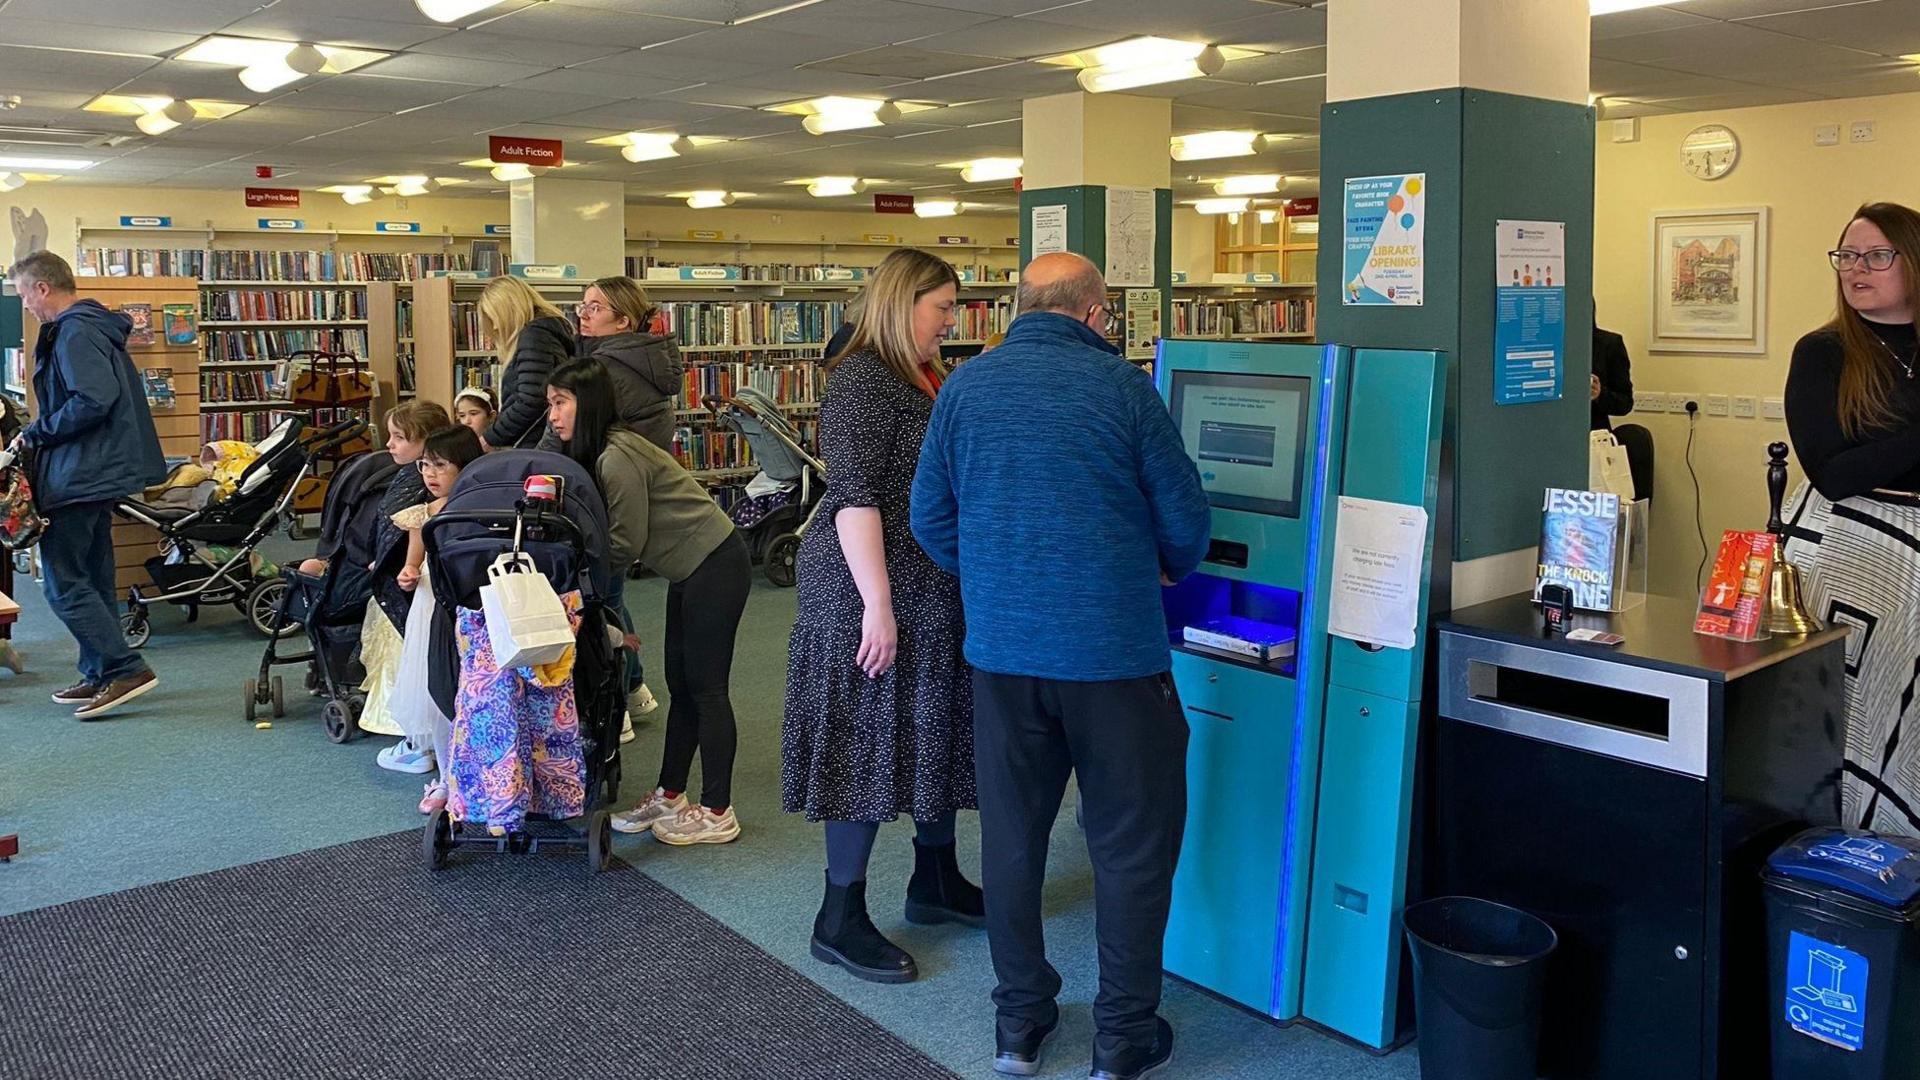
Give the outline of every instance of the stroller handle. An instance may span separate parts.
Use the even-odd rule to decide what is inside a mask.
[[[479,525],[491,533],[507,535],[522,521],[523,509],[529,524],[540,527],[555,528],[564,535],[578,557],[586,557],[586,536],[576,522],[554,510],[528,508],[527,500],[518,500],[516,511],[496,510],[477,510],[444,512],[428,519],[422,530],[422,540],[430,554],[438,551],[434,536],[441,527],[457,524]]]
[[[310,453],[320,453],[344,444],[366,431],[368,425],[359,417],[351,417],[332,426],[306,436],[305,440]]]

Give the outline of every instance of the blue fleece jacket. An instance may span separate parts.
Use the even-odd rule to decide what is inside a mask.
[[[115,499],[131,495],[165,479],[167,470],[141,376],[125,349],[132,323],[128,316],[108,310],[96,300],[82,299],[41,327],[35,345],[35,370],[32,381],[39,407],[38,418],[24,429],[23,438],[36,452],[35,492],[39,508],[48,512],[68,504]]]
[[[1197,471],[1148,376],[1082,323],[1055,313],[1029,313],[1016,319],[1002,345],[960,366],[938,394],[911,495],[912,532],[935,563],[960,577],[966,618],[966,656],[973,665],[988,672],[1071,681],[1116,680],[1162,674],[1171,667],[1159,576],[1178,580],[1196,569],[1209,547],[1210,511]]]

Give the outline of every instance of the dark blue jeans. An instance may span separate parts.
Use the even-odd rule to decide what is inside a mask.
[[[50,607],[79,645],[78,671],[89,684],[100,686],[147,671],[145,660],[127,646],[120,625],[110,502],[101,501],[65,505],[48,514],[51,523],[40,540],[45,595]]]

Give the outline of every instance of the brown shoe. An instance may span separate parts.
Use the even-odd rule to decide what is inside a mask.
[[[150,669],[137,675],[114,681],[97,693],[89,702],[74,713],[75,718],[82,720],[91,720],[140,696],[157,685],[157,677]]]
[[[51,696],[54,703],[83,705],[89,703],[100,691],[99,687],[85,680],[81,681]]]

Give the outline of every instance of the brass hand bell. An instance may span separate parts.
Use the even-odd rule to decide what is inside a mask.
[[[1787,473],[1788,445],[1784,442],[1773,442],[1768,447],[1769,462],[1766,476],[1771,507],[1766,529],[1776,537],[1771,562],[1763,626],[1768,633],[1788,635],[1807,634],[1821,629],[1821,625],[1805,605],[1802,577],[1799,567],[1787,560],[1785,553],[1786,534],[1782,511]]]

